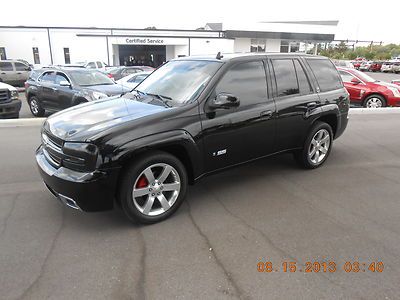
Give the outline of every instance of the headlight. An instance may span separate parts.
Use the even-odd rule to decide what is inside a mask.
[[[88,143],[74,142],[65,142],[62,148],[63,152],[66,156],[63,160],[63,165],[68,168],[79,171],[90,171],[95,169],[98,155],[98,149],[96,145]]]
[[[18,99],[19,96],[18,91],[14,90],[12,90],[11,93],[11,99],[14,100]]]
[[[396,97],[400,97],[400,92],[397,88],[393,87],[388,87],[392,92],[395,98]]]
[[[93,91],[92,93],[92,97],[95,101],[96,100],[104,98],[107,98],[108,96],[107,94],[99,92]]]

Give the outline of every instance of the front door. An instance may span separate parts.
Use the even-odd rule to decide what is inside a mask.
[[[204,111],[201,115],[201,119],[203,130],[204,152],[204,156],[206,164],[206,171],[212,171],[264,156],[272,152],[275,138],[275,118],[274,120],[275,106],[273,100],[268,98],[266,74],[263,61],[262,60],[251,61],[236,63],[229,68],[219,81],[210,97],[204,107]],[[209,108],[208,103],[220,93],[227,93],[235,96],[240,100],[240,104],[237,108],[223,109],[213,109]]]
[[[362,98],[362,93],[365,88],[365,84],[360,80],[350,73],[343,70],[339,70],[339,73],[346,89],[350,95],[350,100],[354,102],[361,102]],[[357,79],[361,82],[357,84],[352,82],[353,79]]]

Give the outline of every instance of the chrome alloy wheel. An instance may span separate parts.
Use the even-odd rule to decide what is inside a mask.
[[[308,155],[311,162],[316,165],[320,164],[323,161],[329,150],[330,145],[331,141],[330,140],[330,136],[329,132],[325,129],[319,129],[314,135],[311,141],[308,152]]]
[[[366,107],[369,108],[379,108],[383,106],[382,100],[380,98],[374,97],[372,97],[368,99],[366,103]]]
[[[33,98],[30,102],[30,108],[33,114],[35,114],[35,115],[39,113],[39,106],[36,100],[34,99]]]
[[[163,163],[157,163],[146,168],[137,178],[134,185],[132,193],[132,198],[135,206],[141,213],[147,216],[156,216],[166,212],[173,206],[179,195],[181,187],[181,183],[179,175],[176,169],[170,165]]]

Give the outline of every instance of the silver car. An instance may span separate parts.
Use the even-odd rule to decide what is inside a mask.
[[[30,66],[23,63],[17,60],[0,60],[0,82],[3,82],[12,85],[18,85],[23,86],[24,82],[28,79],[31,68]]]

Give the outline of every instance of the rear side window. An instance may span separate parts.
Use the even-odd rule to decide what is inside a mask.
[[[0,62],[0,70],[3,71],[13,71],[13,67],[11,63],[9,62]]]
[[[87,66],[87,68],[90,68],[95,69],[96,68],[96,64],[93,62],[89,62]]]
[[[55,73],[53,72],[47,72],[45,73],[44,73],[42,77],[40,79],[41,82],[54,83],[55,77]]]
[[[272,63],[275,75],[277,88],[277,95],[278,97],[291,95],[299,93],[299,88],[297,80],[296,75],[294,64],[292,59],[273,59]]]
[[[266,101],[267,97],[267,91],[265,71],[262,61],[254,61],[252,62],[240,63],[230,68],[225,74],[218,84],[215,90],[216,94],[223,93],[229,93],[234,95],[239,98],[242,106],[250,105],[260,103]]]
[[[102,63],[98,61],[96,62],[97,64],[97,68],[102,68]]]
[[[331,62],[330,60],[326,59],[307,59],[307,60],[315,76],[320,88],[320,92],[324,92],[338,89],[342,87],[340,77],[337,70]]]

